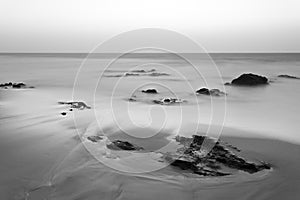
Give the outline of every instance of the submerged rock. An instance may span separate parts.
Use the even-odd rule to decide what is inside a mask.
[[[103,75],[106,77],[129,77],[146,76],[169,76],[170,74],[163,72],[157,72],[156,69],[145,70],[143,69],[137,69],[139,70],[134,70],[126,72],[123,74],[115,74]]]
[[[70,105],[70,108],[73,108],[81,110],[87,109],[91,109],[91,107],[87,105],[83,102],[58,102],[59,104],[66,105]]]
[[[175,98],[162,98],[164,99],[154,100],[153,99],[153,103],[163,105],[169,105],[182,103],[187,101],[185,100],[183,100]]]
[[[139,70],[133,70],[130,72],[139,73],[145,73],[154,72],[157,70],[155,69],[146,70],[142,69],[137,69]]]
[[[221,91],[218,89],[213,89],[209,90],[208,88],[202,88],[198,90],[197,89],[196,94],[208,95],[213,96],[222,96],[226,95],[226,93]]]
[[[122,150],[133,151],[142,150],[145,148],[137,146],[130,143],[126,141],[116,140],[114,141],[113,141],[109,144],[107,144],[107,148],[114,150]]]
[[[152,72],[154,73],[150,73],[149,76],[169,76],[170,74],[162,72]]]
[[[152,88],[153,89],[150,89],[142,90],[143,93],[156,94],[158,93],[157,90]]]
[[[141,74],[135,73],[126,72],[124,75],[125,76],[139,76]]]
[[[237,78],[233,80],[232,79],[231,85],[242,86],[249,86],[264,85],[268,84],[268,78],[267,78],[263,76],[258,75],[250,73],[246,74],[243,74],[241,75]],[[228,85],[227,83],[226,85]]]
[[[194,135],[192,138],[189,138],[178,136],[174,139],[178,142],[184,147],[177,149],[176,153],[168,153],[164,155],[165,160],[169,162],[172,166],[177,167],[183,170],[189,170],[194,173],[199,175],[206,176],[223,176],[232,174],[232,169],[244,171],[251,174],[267,169],[271,168],[269,164],[262,162],[258,163],[250,162],[243,158],[239,156],[233,151],[229,150],[227,145],[224,144],[219,141],[215,141],[214,139],[203,136]],[[212,145],[213,147],[209,153],[203,152],[205,148],[201,148],[204,141],[209,145]],[[230,169],[229,172],[225,171],[226,167]],[[229,148],[234,149],[230,144]]]
[[[96,143],[101,140],[104,139],[100,136],[97,135],[93,136],[89,136],[86,138],[92,142]]]
[[[283,75],[278,75],[278,77],[283,78],[296,79],[300,79],[300,77],[298,77],[290,75],[285,74]]]

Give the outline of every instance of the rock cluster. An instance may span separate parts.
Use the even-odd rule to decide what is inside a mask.
[[[9,83],[4,83],[0,84],[0,88],[9,89],[9,88],[18,89],[31,88],[35,88],[31,86],[29,88],[25,83],[21,82],[16,83],[8,82]]]
[[[63,105],[68,105],[69,107],[69,111],[73,111],[73,109],[83,110],[87,109],[91,109],[91,107],[87,105],[83,102],[77,102],[73,101],[67,102],[60,101],[59,103],[58,101],[58,104]],[[63,116],[66,116],[67,114],[67,112],[63,111],[65,112],[61,112],[62,117]]]
[[[163,105],[170,105],[182,103],[187,101],[185,100],[183,100],[175,98],[162,98],[164,99],[154,100],[153,99],[153,103]]]

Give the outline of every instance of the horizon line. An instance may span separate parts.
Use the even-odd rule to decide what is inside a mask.
[[[238,52],[234,51],[213,51],[209,52],[178,52],[176,53],[189,54],[206,54],[204,53],[211,54],[259,54],[280,54],[287,53],[293,54],[300,53],[300,51],[242,51]],[[123,52],[97,52],[93,53],[87,52],[26,52],[1,52],[0,50],[0,54],[114,54],[125,53]],[[167,54],[169,53],[162,52],[138,52],[136,53],[131,53],[134,54],[145,54],[149,53],[156,54]],[[174,53],[172,52],[171,52],[170,53]]]

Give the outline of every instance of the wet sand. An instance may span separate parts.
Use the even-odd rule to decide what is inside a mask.
[[[243,172],[223,177],[201,177],[169,166],[156,171],[145,173],[127,173],[115,170],[100,162],[91,155],[84,145],[80,137],[84,138],[84,134],[88,134],[88,127],[91,123],[89,117],[91,110],[79,111],[77,116],[81,116],[81,123],[75,126],[72,114],[64,117],[59,114],[61,107],[55,104],[41,110],[38,105],[29,112],[23,105],[19,105],[4,100],[1,105],[0,156],[1,160],[0,181],[0,199],[121,199],[247,199],[297,199],[300,180],[299,170],[300,166],[300,145],[271,139],[263,138],[232,137],[227,135],[249,135],[249,133],[230,128],[224,128],[221,139],[241,149],[243,157],[266,161],[272,165],[272,170],[249,174]],[[155,139],[152,146],[148,143],[150,147],[156,148],[160,145],[164,145],[164,139]],[[151,165],[155,161],[145,159],[145,163],[140,164]],[[13,93],[5,97],[18,95]],[[27,101],[24,95],[22,102]],[[112,134],[112,138],[117,137]]]

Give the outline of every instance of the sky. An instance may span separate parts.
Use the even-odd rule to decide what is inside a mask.
[[[144,28],[159,28],[172,30],[191,38],[200,44],[209,52],[300,52],[300,0],[294,0],[165,0],[47,0],[0,0],[0,52],[88,52],[100,43],[105,41],[116,35],[127,31]]]

